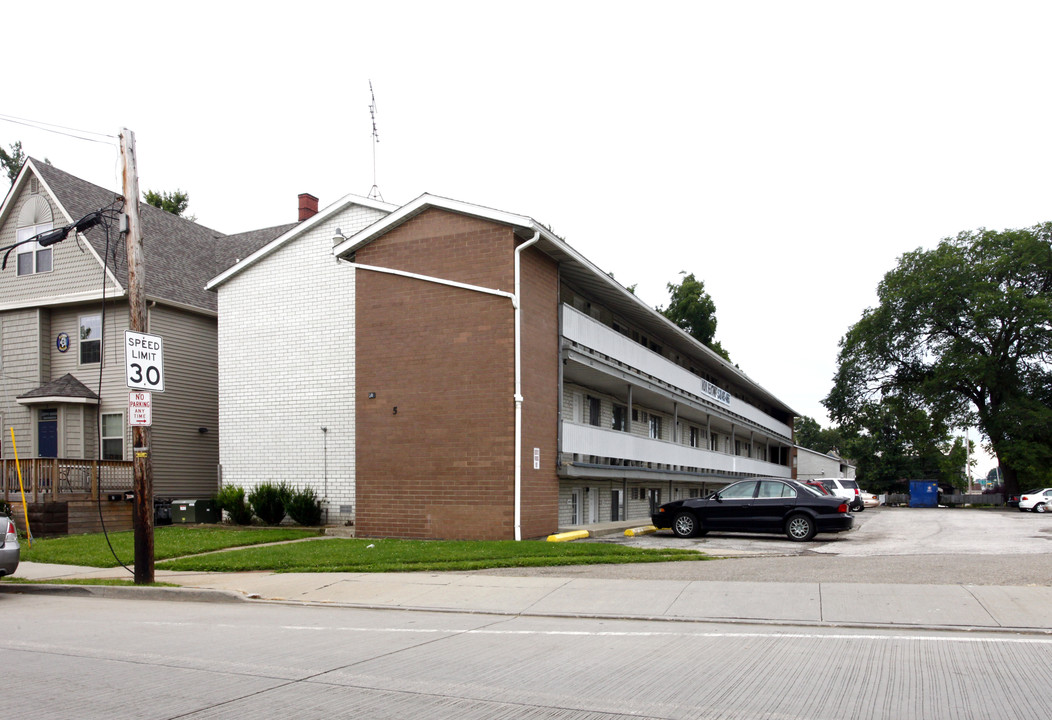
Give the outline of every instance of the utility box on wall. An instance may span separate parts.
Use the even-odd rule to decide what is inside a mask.
[[[214,501],[210,499],[191,499],[187,500],[173,500],[171,506],[171,516],[172,522],[177,524],[200,523],[214,523],[218,522],[216,507]]]
[[[938,506],[938,485],[936,481],[921,480],[917,481],[910,481],[909,507],[921,507],[934,508]]]

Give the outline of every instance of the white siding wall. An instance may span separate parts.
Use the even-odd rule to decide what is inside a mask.
[[[219,396],[220,458],[223,485],[240,485],[248,490],[261,482],[288,482],[295,487],[309,486],[325,501],[329,523],[352,519],[355,502],[355,395],[354,330],[355,308],[355,271],[348,264],[338,264],[332,254],[332,237],[339,227],[347,237],[383,216],[381,211],[353,206],[279,249],[218,288],[220,387]]]

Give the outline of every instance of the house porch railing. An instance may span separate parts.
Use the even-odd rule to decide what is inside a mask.
[[[100,493],[130,492],[134,487],[133,461],[119,461],[58,458],[34,458],[19,461],[21,480],[26,502],[46,502],[92,498],[97,499]],[[6,458],[0,461],[2,468],[3,501],[10,503],[21,502],[18,467],[15,460]]]

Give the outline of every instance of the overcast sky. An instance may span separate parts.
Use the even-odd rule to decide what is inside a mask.
[[[689,271],[703,280],[717,307],[717,338],[746,373],[797,411],[829,424],[820,402],[831,387],[839,338],[876,299],[876,285],[902,253],[969,229],[1026,227],[1052,219],[1052,94],[1048,93],[1052,4],[1045,2],[742,2],[319,3],[292,3],[172,3],[50,2],[7,7],[2,114],[115,136],[96,144],[0,120],[0,146],[22,140],[25,152],[106,187],[119,188],[117,132],[128,127],[136,134],[141,189],[185,190],[198,222],[228,234],[296,220],[297,193],[311,192],[326,206],[349,193],[368,195],[374,181],[370,79],[377,107],[376,183],[385,201],[401,204],[427,192],[534,217],[653,306],[668,304],[667,284]]]

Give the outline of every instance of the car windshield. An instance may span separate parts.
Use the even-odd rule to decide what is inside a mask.
[[[1036,489],[1029,490],[1024,492],[1024,494],[1029,495],[1037,494],[1041,492],[1043,490],[1040,488],[1034,488]]]
[[[813,494],[822,497],[827,497],[829,494],[820,490],[814,486],[807,485],[802,486],[808,491]]]
[[[842,480],[841,482],[845,488],[850,489],[857,489],[858,487],[857,482],[850,480]]]

